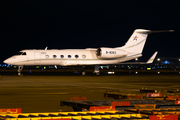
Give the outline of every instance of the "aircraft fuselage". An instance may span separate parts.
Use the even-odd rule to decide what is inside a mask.
[[[123,57],[115,58],[110,58],[102,59],[97,57],[96,52],[97,49],[66,49],[64,50],[23,50],[19,52],[19,55],[15,55],[4,61],[10,64],[17,65],[25,66],[32,65],[59,65],[63,66],[72,65],[92,65],[110,64],[118,64],[118,63],[133,59],[143,56],[141,54],[131,55]],[[114,54],[113,51],[112,54]],[[109,54],[111,54],[110,52]]]

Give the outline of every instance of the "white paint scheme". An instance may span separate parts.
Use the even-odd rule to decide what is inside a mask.
[[[15,55],[5,60],[4,63],[10,64],[13,65],[18,65],[18,75],[20,75],[23,68],[23,66],[44,65],[53,65],[57,68],[56,64],[57,65],[63,66],[78,65],[95,65],[95,71],[94,71],[98,76],[99,74],[99,65],[108,64],[147,64],[152,63],[157,54],[157,52],[155,52],[151,58],[146,62],[125,62],[133,59],[137,59],[137,58],[142,56],[142,52],[148,35],[149,33],[170,32],[174,32],[174,30],[153,31],[142,29],[136,29],[131,36],[124,46],[120,47],[113,48],[101,47],[97,49],[97,48],[76,49],[68,49],[60,50],[54,49],[48,50],[47,47],[43,50],[23,50],[19,52],[21,54]],[[82,71],[82,75],[86,75],[84,71]],[[62,59],[61,55],[65,56]],[[68,56],[69,54],[71,57],[70,59]]]
[[[5,60],[4,63],[21,66],[32,65],[59,65],[63,66],[72,65],[92,65],[111,64],[119,64],[119,63],[134,59],[142,56],[142,52],[148,33],[152,31],[148,30],[140,29],[136,29],[131,36],[125,45],[121,47],[113,48],[108,48],[102,47],[99,49],[106,50],[115,51],[115,53],[120,54],[119,56],[115,54],[110,55],[107,51],[107,58],[105,58],[101,59],[99,55],[98,57],[96,54],[97,49],[92,48],[94,49],[89,48],[85,49],[71,49],[57,50],[55,49],[47,50],[47,48],[44,50],[23,50],[19,52],[26,53],[26,55],[15,55]],[[54,55],[58,56],[55,58],[53,58],[53,54]],[[61,58],[60,55],[64,55],[64,58]],[[77,58],[75,58],[75,54],[76,55],[80,56]],[[71,55],[71,58],[68,58],[68,55]]]
[[[4,61],[4,63],[15,65],[27,66],[30,65],[59,65],[63,66],[72,65],[92,65],[109,64],[117,64],[125,61],[134,59],[142,56],[141,54],[137,54],[130,56],[123,57],[114,59],[98,59],[98,57],[96,55],[96,50],[92,50],[74,49],[69,50],[68,49],[64,50],[27,50],[23,50],[19,52],[26,52],[27,55],[16,55],[11,57]],[[57,58],[53,58],[53,55],[57,55]],[[64,55],[64,58],[60,58],[60,55]],[[75,58],[75,55],[79,55],[79,58]],[[70,55],[73,57],[69,58],[68,59],[68,55]],[[86,58],[81,57],[85,54]],[[46,55],[49,55],[49,58],[46,58]],[[42,52],[47,54],[41,54]]]

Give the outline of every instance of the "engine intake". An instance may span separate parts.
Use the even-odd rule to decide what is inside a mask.
[[[108,58],[109,59],[118,58],[122,57],[127,56],[127,51],[119,49],[109,48],[98,48],[96,52],[97,57],[101,59],[105,59]]]

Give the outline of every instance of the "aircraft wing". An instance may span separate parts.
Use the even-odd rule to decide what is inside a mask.
[[[154,60],[158,52],[156,51],[150,58],[147,62],[130,62],[118,63],[121,64],[148,64],[153,63]]]
[[[156,51],[146,63],[148,64],[153,63],[154,60],[158,52]]]

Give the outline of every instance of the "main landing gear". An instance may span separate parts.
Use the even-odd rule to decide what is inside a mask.
[[[21,72],[23,68],[23,66],[18,66],[18,70],[17,70],[19,77],[21,74]]]
[[[100,74],[99,69],[99,65],[95,65],[95,69],[94,72],[98,77]]]
[[[80,70],[82,75],[85,76],[86,74],[86,72],[84,70],[85,66],[82,66],[81,70]]]
[[[99,69],[99,65],[95,65],[95,68],[94,72],[98,77],[100,74]],[[83,69],[85,67],[83,67],[81,72],[81,73],[84,77],[86,74],[86,73]]]

